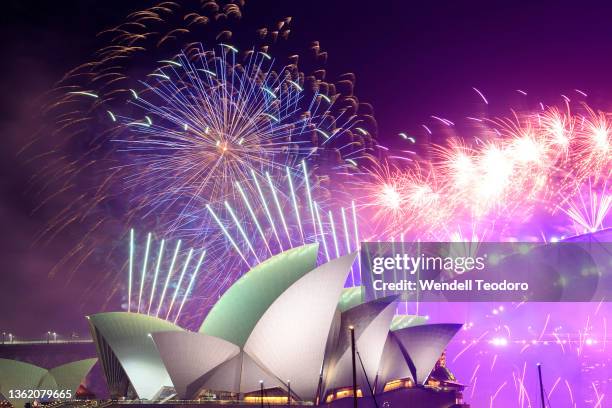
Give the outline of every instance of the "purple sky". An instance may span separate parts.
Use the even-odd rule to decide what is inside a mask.
[[[257,7],[247,5],[247,12],[267,18],[272,14],[294,16],[292,37],[303,44],[317,38],[330,53],[329,69],[337,73],[352,71],[357,74],[357,96],[374,105],[380,129],[379,136],[383,142],[397,140],[397,132],[404,131],[422,138],[421,123],[431,123],[430,114],[458,120],[470,113],[507,114],[511,108],[532,107],[541,100],[552,104],[559,101],[561,92],[571,96],[574,88],[585,90],[594,106],[606,108],[612,85],[609,75],[612,65],[612,30],[603,4],[585,3],[540,2],[536,5],[516,2],[460,4],[456,2],[391,2],[317,1],[290,3],[267,1]],[[41,6],[12,0],[3,12],[2,39],[4,95],[1,100],[4,114],[0,122],[3,138],[0,150],[0,216],[6,232],[0,237],[2,252],[2,294],[0,304],[3,310],[18,308],[19,315],[3,314],[0,323],[1,328],[31,337],[52,328],[70,330],[85,310],[73,300],[80,289],[77,281],[67,286],[59,279],[48,280],[46,276],[75,238],[63,235],[46,247],[33,242],[50,215],[33,211],[39,201],[34,188],[26,189],[35,167],[45,164],[30,157],[17,156],[18,150],[38,125],[33,119],[39,103],[38,97],[69,69],[87,59],[96,48],[95,34],[105,27],[120,22],[128,12],[138,9],[138,4],[115,1],[71,1]],[[488,112],[481,112],[484,105],[471,87],[478,87],[489,99]],[[514,91],[519,88],[529,92],[526,98]]]

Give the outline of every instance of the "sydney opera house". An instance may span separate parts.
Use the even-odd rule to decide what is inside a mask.
[[[220,298],[207,315],[197,333],[188,331],[168,321],[139,313],[111,312],[88,316],[88,322],[111,398],[184,404],[196,403],[306,405],[352,406],[356,401],[362,408],[394,404],[436,407],[462,407],[462,387],[445,365],[444,350],[462,324],[426,324],[426,320],[415,316],[395,315],[397,305],[393,296],[364,303],[361,288],[343,288],[357,254],[347,255],[316,266],[318,246],[313,244],[289,250],[273,257],[255,267],[234,283]]]

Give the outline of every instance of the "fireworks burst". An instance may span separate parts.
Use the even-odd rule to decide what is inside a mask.
[[[574,223],[575,234],[577,235],[595,232],[606,228],[606,220],[609,215],[612,208],[612,195],[607,185],[607,180],[604,181],[602,187],[598,189],[594,188],[590,179],[586,187],[577,193],[568,203],[566,208],[560,208]]]
[[[35,187],[40,189],[42,211],[55,214],[40,238],[48,242],[61,233],[79,236],[79,242],[51,273],[52,277],[68,270],[68,280],[95,258],[98,264],[112,264],[122,257],[120,240],[131,225],[192,247],[207,247],[225,234],[207,208],[208,204],[217,214],[227,200],[239,224],[252,218],[236,184],[250,197],[258,194],[256,185],[248,181],[254,178],[275,184],[284,179],[287,167],[295,187],[303,185],[301,163],[306,160],[318,192],[330,188],[330,175],[360,172],[359,167],[375,155],[376,124],[370,106],[360,102],[354,93],[355,75],[343,74],[330,81],[324,68],[328,55],[316,41],[307,48],[291,49],[291,18],[272,19],[267,26],[243,13],[244,2],[221,1],[165,3],[130,14],[124,22],[99,34],[102,45],[92,59],[66,74],[51,93],[44,113],[49,125],[26,151],[34,157],[47,157],[49,165],[41,169]],[[112,280],[116,291],[121,281],[109,273],[105,279],[95,280],[84,298]],[[224,242],[216,244],[217,254],[235,249]],[[321,206],[330,194],[320,194],[317,200]],[[329,214],[321,214],[321,224],[328,224]],[[233,268],[244,267],[240,260],[232,262]],[[96,253],[101,246],[106,249],[103,255]],[[342,222],[338,214],[333,223]]]
[[[447,240],[466,230],[483,239],[538,239],[539,233],[521,231],[522,226],[536,214],[546,214],[553,218],[560,210],[569,217],[569,223],[562,227],[567,230],[575,223],[585,228],[575,229],[577,233],[602,229],[610,209],[610,195],[607,181],[612,171],[612,157],[609,153],[610,137],[609,115],[584,107],[583,114],[563,113],[554,108],[509,119],[480,120],[487,128],[473,140],[454,138],[445,145],[430,146],[431,159],[411,162],[402,166],[384,163],[372,171],[366,188],[369,193],[362,201],[362,207],[372,209],[375,218],[383,220],[377,236],[386,237],[405,234],[413,239],[428,239]],[[444,119],[444,126],[452,126],[452,122]],[[584,200],[585,190],[589,198]]]
[[[118,136],[118,141],[131,156],[127,161],[129,188],[138,192],[133,208],[146,208],[148,212],[175,213],[173,224],[166,227],[167,231],[184,228],[189,219],[200,219],[199,211],[209,203],[222,202],[238,195],[233,183],[245,181],[255,175],[276,178],[278,173],[283,174],[287,167],[298,176],[299,161],[316,157],[331,143],[352,127],[351,118],[342,123],[330,119],[328,113],[334,101],[318,89],[305,90],[304,78],[295,66],[286,66],[278,73],[272,69],[272,57],[264,52],[248,52],[245,62],[237,62],[238,49],[223,43],[217,51],[206,51],[200,47],[193,47],[153,72],[153,83],[146,83],[144,91],[135,93],[131,103],[143,109],[138,119],[115,113],[111,118],[128,128]],[[318,135],[324,135],[321,144],[312,144]]]

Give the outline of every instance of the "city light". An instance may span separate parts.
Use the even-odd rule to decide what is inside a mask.
[[[496,337],[491,340],[490,343],[495,346],[504,347],[508,345],[508,339],[504,337]]]

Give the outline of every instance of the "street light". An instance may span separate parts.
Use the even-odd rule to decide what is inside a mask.
[[[358,408],[357,391],[357,381],[356,362],[356,358],[355,335],[355,329],[353,325],[350,325],[349,328],[351,344],[352,366],[352,380],[353,402],[353,408]]]
[[[287,401],[289,407],[291,404],[291,384],[290,380],[287,380],[288,390],[287,396],[288,400]]]
[[[54,332],[52,333],[54,338],[54,342],[57,342],[57,334],[58,333]]]
[[[260,392],[261,404],[261,408],[265,407],[264,406],[264,381],[262,380],[260,380]]]
[[[2,342],[3,346],[5,344],[6,332],[3,332],[2,335]]]
[[[47,333],[47,344],[51,343],[50,342],[50,339],[51,333],[49,330]]]

